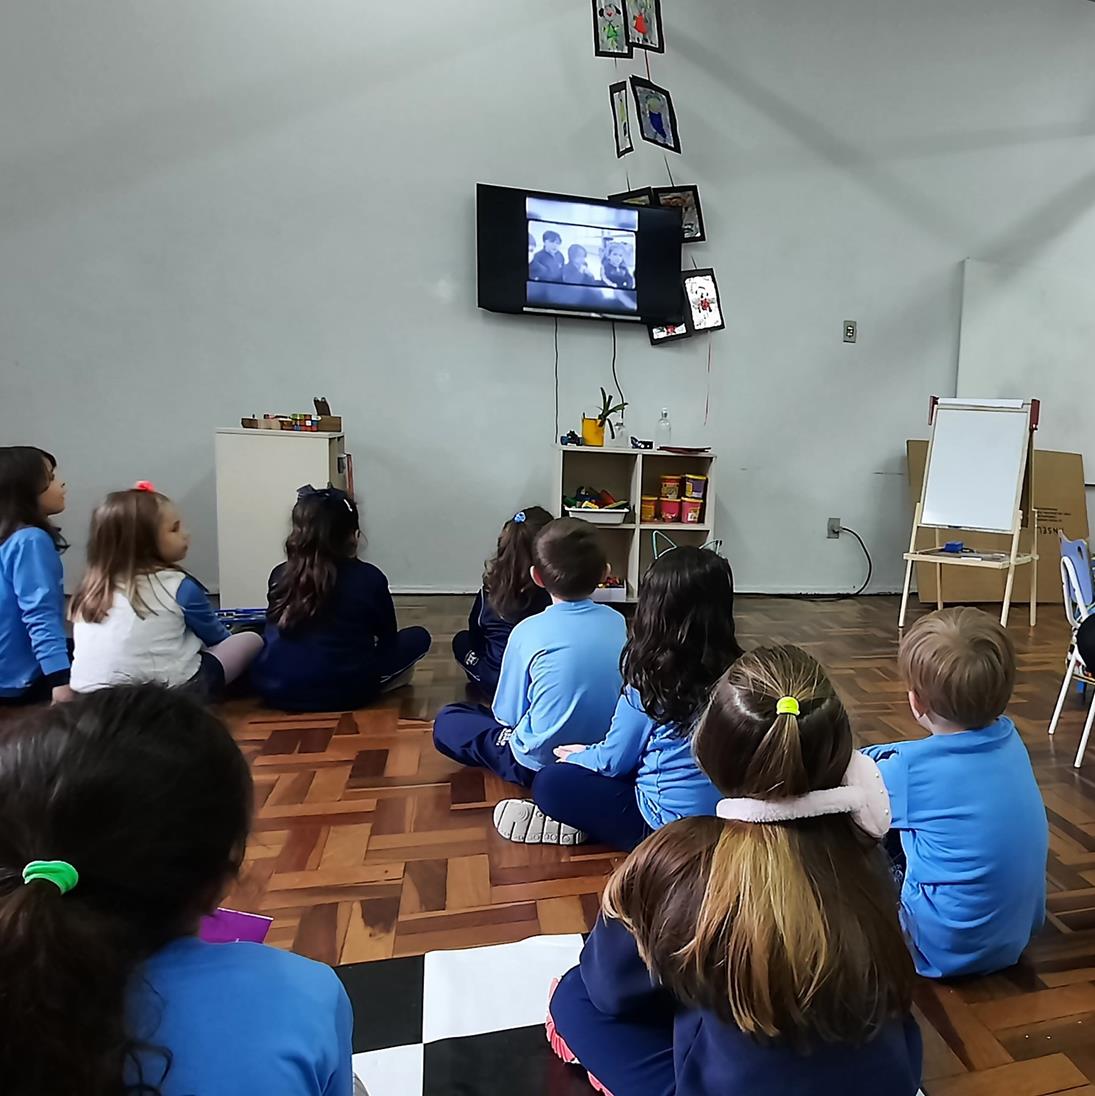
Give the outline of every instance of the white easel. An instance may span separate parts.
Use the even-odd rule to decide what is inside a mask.
[[[920,500],[917,504],[908,552],[904,555],[906,570],[898,627],[904,627],[913,566],[920,561],[936,565],[937,607],[943,608],[942,576],[944,564],[1007,571],[1000,623],[1007,625],[1016,567],[1030,565],[1030,626],[1035,626],[1037,609],[1037,514],[1027,503],[1029,551],[1019,552],[1024,523],[1023,499],[1031,496],[1033,433],[1038,427],[1039,401],[943,399],[933,397],[930,412],[931,432]],[[943,529],[1011,535],[1010,552],[971,556],[943,552],[941,542]],[[936,548],[916,550],[920,529],[933,529]]]

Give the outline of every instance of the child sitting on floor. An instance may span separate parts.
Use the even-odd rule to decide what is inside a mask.
[[[0,447],[0,707],[69,699],[70,654],[65,633],[63,575],[59,553],[67,546],[52,518],[65,509],[65,485],[57,473],[55,457],[32,446]]]
[[[609,722],[621,689],[620,654],[626,638],[625,619],[612,608],[592,602],[591,595],[610,570],[592,525],[575,519],[556,519],[544,527],[534,545],[533,579],[551,595],[551,607],[515,626],[506,648],[493,710],[479,705],[453,704],[439,712],[434,729],[434,743],[441,753],[463,764],[487,768],[507,781],[529,787],[537,771],[554,762],[553,749],[565,743],[597,741]]]
[[[175,504],[144,481],[131,490],[112,492],[93,514],[87,549],[87,570],[71,602],[75,646],[70,685],[77,692],[87,692],[117,684],[156,682],[173,687],[188,686],[207,698],[215,698],[244,673],[262,647],[262,638],[252,633],[232,635],[217,618],[203,587],[181,567],[191,540]]]
[[[930,734],[928,738],[870,747],[863,751],[877,762],[891,797],[894,830],[899,834],[904,874],[901,896],[902,917],[919,974],[929,977],[990,973],[1014,964],[1044,920],[1048,827],[1045,809],[1026,749],[1013,723],[1002,714],[1011,696],[1016,672],[1014,647],[1006,630],[987,614],[972,608],[953,608],[930,614],[914,623],[901,644],[899,657],[913,715]]]
[[[39,713],[0,738],[0,982],[6,1002],[0,1064],[5,1096],[142,1092],[170,1096],[259,1093],[299,1096],[351,1096],[351,1006],[333,970],[295,954],[251,943],[203,943],[197,935],[201,917],[215,908],[239,872],[250,829],[253,791],[249,768],[226,726],[185,693],[145,685],[102,690]]]
[[[457,633],[451,642],[454,655],[470,682],[491,696],[497,686],[503,656],[510,634],[517,623],[546,609],[551,603],[550,595],[532,580],[533,545],[539,533],[553,518],[543,507],[528,507],[515,514],[504,526],[498,538],[496,556],[486,564],[482,587],[475,600],[468,621],[468,629]]]
[[[532,784],[533,801],[510,799],[497,805],[494,822],[502,836],[516,842],[578,843],[586,839],[630,851],[652,831],[673,820],[696,815],[712,815],[720,795],[693,759],[691,737],[695,723],[709,699],[713,685],[742,653],[735,634],[733,578],[729,562],[715,552],[695,546],[683,546],[664,553],[647,571],[621,663],[625,687],[604,740],[590,746],[570,744],[555,748],[559,762],[539,770]]]
[[[854,751],[848,716],[818,664],[798,648],[759,649],[741,657],[718,684],[693,738],[696,758],[718,788],[730,797],[718,803],[718,817],[695,817],[671,823],[645,840],[609,880],[599,918],[576,966],[559,983],[550,1002],[548,1029],[553,1048],[564,1060],[584,1066],[598,1091],[624,1096],[699,1096],[793,1092],[798,1096],[912,1096],[918,1091],[922,1052],[920,1032],[911,1014],[913,966],[901,933],[891,878],[877,842],[889,825],[885,791],[874,763]]]
[[[343,491],[333,488],[317,490],[309,486],[300,489],[292,514],[292,528],[286,543],[286,562],[275,568],[270,576],[266,647],[253,669],[253,679],[266,705],[290,711],[325,711],[352,710],[373,701],[380,693],[408,683],[415,664],[427,654],[432,643],[428,630],[418,626],[398,630],[395,608],[386,577],[376,566],[357,558],[360,535],[359,515],[354,501]]]

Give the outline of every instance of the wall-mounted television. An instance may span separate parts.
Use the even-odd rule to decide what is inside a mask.
[[[592,318],[662,324],[680,319],[682,225],[680,208],[653,208],[618,202],[479,184],[477,190],[478,307],[494,312],[563,314]]]

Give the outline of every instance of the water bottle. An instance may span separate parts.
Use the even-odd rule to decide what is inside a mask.
[[[667,407],[661,410],[661,417],[656,428],[656,446],[659,448],[666,448],[672,445],[672,427]]]

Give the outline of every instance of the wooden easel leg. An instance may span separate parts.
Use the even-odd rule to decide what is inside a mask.
[[[913,561],[907,561],[902,598],[899,617],[899,630],[904,627],[911,582],[911,577],[913,565]]]
[[[1013,594],[1017,552],[1019,544],[1021,515],[1016,514],[1016,525],[1011,546],[1010,557],[1010,565],[1008,571],[1001,616],[1001,624],[1007,626],[1011,599]]]
[[[1015,567],[1014,561],[1008,569],[1008,579],[1007,577],[1001,616],[1001,624],[1006,627],[1007,624],[1014,583]]]
[[[1031,564],[1030,601],[1030,608],[1029,621],[1031,630],[1036,627],[1037,619],[1037,598],[1038,594],[1037,585],[1037,580],[1038,560],[1034,559]]]
[[[935,573],[937,588],[937,610],[942,610],[944,607],[943,590],[942,586],[943,580],[943,565],[938,563],[935,566]],[[934,541],[936,549],[941,548],[941,534],[937,528],[934,535]]]

